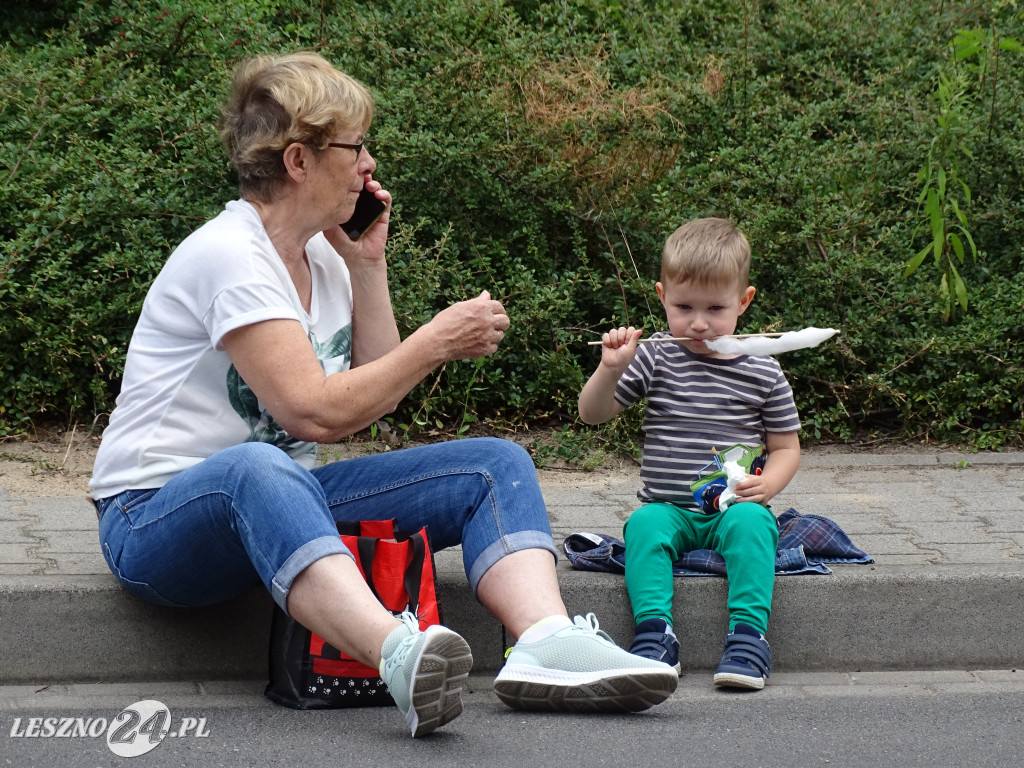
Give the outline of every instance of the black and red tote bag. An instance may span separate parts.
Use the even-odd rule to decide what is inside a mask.
[[[377,670],[359,662],[338,650],[288,616],[280,607],[275,607],[272,623],[269,653],[269,681],[265,691],[266,696],[278,704],[299,709],[315,709],[393,705],[393,700]],[[341,538],[354,556],[358,566],[372,592],[385,607],[396,616],[406,611],[414,613],[419,619],[421,629],[440,622],[433,558],[425,528],[415,532],[396,531],[392,520],[337,523]]]

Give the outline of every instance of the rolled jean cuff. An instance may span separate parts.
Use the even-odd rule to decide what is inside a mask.
[[[553,555],[557,565],[558,553],[555,547],[550,533],[532,530],[525,530],[506,535],[491,544],[480,554],[467,571],[468,580],[474,595],[476,595],[479,581],[488,570],[504,557],[515,552],[531,549],[544,549],[550,551]]]
[[[291,554],[274,576],[271,585],[271,594],[278,606],[287,613],[287,598],[294,579],[311,564],[324,557],[335,554],[342,554],[353,557],[338,535],[321,537],[308,542]]]

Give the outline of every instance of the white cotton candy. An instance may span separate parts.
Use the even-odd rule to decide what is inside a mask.
[[[736,486],[746,478],[746,470],[735,461],[726,461],[721,465],[726,474],[727,488],[720,495],[718,501],[719,509],[724,512],[730,503],[737,499],[735,492]]]
[[[761,336],[741,338],[725,336],[705,342],[708,348],[720,354],[773,355],[798,349],[816,346],[825,340],[838,333],[838,329],[809,327],[801,330],[788,332],[778,337],[765,337]]]

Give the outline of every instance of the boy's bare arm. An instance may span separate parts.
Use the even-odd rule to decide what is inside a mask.
[[[604,334],[603,339],[601,362],[582,390],[579,397],[578,406],[581,419],[587,424],[600,424],[621,413],[625,408],[614,399],[615,388],[621,376],[635,356],[638,341],[642,334],[641,330],[631,327],[627,328],[621,327]]]
[[[757,476],[750,475],[735,488],[738,500],[765,504],[785,488],[795,475],[799,466],[800,458],[800,445],[797,431],[782,433],[767,433],[766,440],[767,458],[762,474]]]

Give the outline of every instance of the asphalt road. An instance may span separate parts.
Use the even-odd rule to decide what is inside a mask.
[[[707,675],[687,675],[670,701],[645,713],[620,716],[557,715],[515,712],[504,707],[491,693],[489,678],[471,678],[464,715],[433,734],[414,741],[393,708],[299,712],[280,708],[262,699],[260,683],[89,685],[46,689],[0,687],[0,765],[55,768],[273,766],[489,766],[720,766],[926,767],[1024,765],[1024,671],[1003,670],[984,673],[930,672],[777,675],[762,693],[715,692]],[[157,700],[167,708],[170,728],[176,735],[185,724],[187,735],[159,738],[149,752],[131,758],[115,755],[97,723],[102,717],[109,726],[122,710],[142,699]],[[64,721],[69,732],[94,730],[99,735],[43,736],[45,730],[58,731]],[[136,734],[144,747],[148,735]]]

